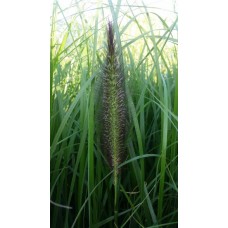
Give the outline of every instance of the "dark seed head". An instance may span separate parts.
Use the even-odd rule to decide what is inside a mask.
[[[113,57],[115,53],[114,40],[114,34],[112,22],[109,21],[108,23],[107,34],[108,52],[108,56],[109,54],[111,58],[112,55]]]
[[[119,56],[116,50],[115,42],[114,37],[114,31],[112,23],[109,20],[107,28],[107,44],[108,44],[106,60],[102,75],[102,124],[102,137],[101,139],[103,152],[106,154],[110,166],[116,169],[118,165],[122,162],[125,152],[126,130],[127,117],[126,106],[125,84],[123,71],[123,67],[119,63]],[[118,172],[117,170],[114,172]]]

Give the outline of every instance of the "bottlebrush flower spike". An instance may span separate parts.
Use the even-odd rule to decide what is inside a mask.
[[[117,182],[118,176],[118,171],[117,167],[122,161],[125,150],[126,129],[127,117],[127,113],[125,101],[126,100],[125,87],[125,83],[123,67],[119,62],[119,55],[115,44],[113,27],[111,22],[108,22],[107,35],[107,53],[105,66],[102,73],[102,138],[101,140],[104,153],[106,154],[110,165],[114,171],[114,186]]]

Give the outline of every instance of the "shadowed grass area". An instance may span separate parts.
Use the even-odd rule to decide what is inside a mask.
[[[109,1],[95,1],[88,6],[88,1],[81,0],[73,3],[68,8],[62,9],[61,4],[54,2],[51,23],[50,111],[50,122],[51,168],[50,172],[51,190],[51,227],[114,227],[114,219],[118,227],[177,227],[177,220],[178,214],[177,205],[178,185],[177,181],[178,109],[177,15],[173,13],[165,19],[159,14],[162,10],[147,6],[142,2],[138,2],[137,6],[120,0],[115,2]],[[107,50],[113,54],[112,44],[107,44],[107,22],[112,20],[113,32],[118,58],[116,66],[120,66],[121,71],[112,67],[111,73],[116,76],[115,70],[124,76],[124,80],[120,83],[124,93],[124,102],[120,103],[123,92],[116,92],[112,89],[103,90],[102,77],[107,66]],[[107,114],[102,103],[102,91],[107,93],[103,102],[111,105],[110,115],[114,118],[106,123],[102,115]],[[120,159],[110,160],[105,150],[117,151],[117,156],[122,153],[126,154]],[[108,84],[116,86],[119,81],[114,78]],[[126,121],[126,125],[118,119],[122,113]],[[111,141],[109,145],[102,140],[102,135]],[[125,136],[121,130],[121,126],[127,129]],[[121,99],[115,100],[118,93]],[[120,174],[119,181],[114,179]],[[118,184],[113,187],[113,182]]]

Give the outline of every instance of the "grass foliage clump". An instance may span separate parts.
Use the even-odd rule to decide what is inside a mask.
[[[50,163],[51,227],[143,227],[177,227],[177,197],[178,193],[177,172],[178,108],[177,16],[174,12],[167,17],[163,16],[164,11],[155,7],[150,7],[139,1],[137,5],[131,4],[127,1],[96,1],[92,3],[82,0],[73,2],[70,7],[64,8],[56,1],[54,1],[51,25],[50,110],[50,140],[51,150]]]

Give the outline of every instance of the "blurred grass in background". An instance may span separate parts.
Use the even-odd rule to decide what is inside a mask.
[[[116,43],[122,47],[128,105],[128,111],[130,119],[127,143],[127,159],[122,165],[121,182],[119,188],[119,200],[118,215],[119,227],[177,227],[177,200],[178,192],[177,188],[178,102],[177,14],[170,12],[164,16],[164,10],[156,8],[141,1],[132,2],[128,1],[92,1],[80,0],[71,2],[68,7],[62,8],[60,3],[54,2],[51,20],[50,63],[50,122],[51,168],[50,172],[51,190],[51,227],[114,227],[113,197],[114,197],[112,173],[100,148],[97,128],[96,115],[98,104],[98,96],[96,84],[99,80],[105,56],[106,35],[107,21],[112,19],[116,32]]]

